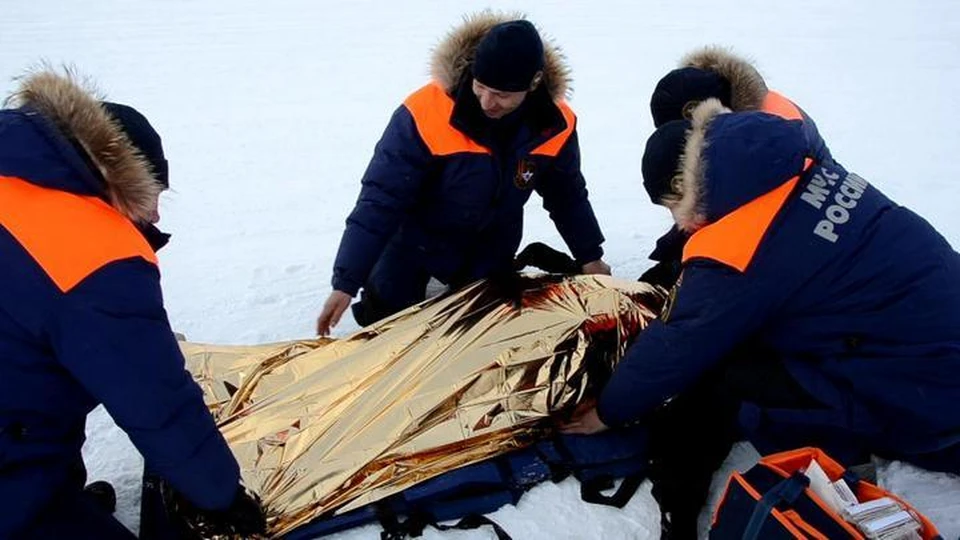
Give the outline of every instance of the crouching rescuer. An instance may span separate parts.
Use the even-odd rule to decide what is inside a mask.
[[[87,414],[101,402],[142,454],[147,467],[164,477],[175,489],[182,505],[203,517],[207,533],[252,535],[264,530],[264,519],[258,503],[240,486],[239,469],[189,373],[164,311],[155,248],[167,241],[152,225],[159,220],[158,196],[167,185],[167,166],[159,136],[140,113],[128,106],[100,101],[68,73],[38,72],[26,77],[0,114],[0,507],[0,538],[136,538],[84,489],[86,473],[81,455]]]
[[[534,190],[542,196],[543,204],[583,273],[610,274],[610,269],[602,259],[602,235],[590,202],[580,166],[580,155],[575,114],[565,101],[570,73],[557,49],[543,42],[533,23],[484,12],[469,18],[437,46],[432,63],[432,81],[409,96],[392,117],[363,178],[357,204],[349,216],[334,264],[331,293],[318,319],[317,332],[324,336],[335,326],[361,287],[363,292],[352,313],[363,327],[424,300],[428,281],[433,278],[455,289],[475,280],[509,274],[522,237],[524,207]]]
[[[907,461],[931,470],[960,473],[960,324],[960,256],[927,221],[889,199],[861,177],[817,160],[803,132],[803,122],[760,112],[731,112],[713,98],[696,107],[691,119],[663,124],[648,141],[643,161],[644,181],[660,203],[671,211],[678,227],[691,235],[683,250],[682,274],[661,317],[637,338],[602,392],[597,407],[583,410],[565,429],[578,433],[591,433],[640,421],[651,425],[651,477],[669,538],[697,538],[697,517],[705,501],[712,476],[736,441],[746,437],[763,453],[816,445],[847,464],[861,463],[871,455]]]

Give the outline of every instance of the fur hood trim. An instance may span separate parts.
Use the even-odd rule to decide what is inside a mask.
[[[677,201],[668,204],[679,228],[689,233],[694,232],[706,225],[706,214],[704,206],[706,191],[705,175],[708,164],[705,157],[705,151],[708,145],[706,134],[713,119],[722,114],[731,113],[729,109],[725,108],[718,99],[712,98],[701,102],[693,111],[690,130],[685,144],[684,151],[679,160],[680,196]]]
[[[80,80],[76,73],[68,69],[61,74],[48,69],[30,73],[19,79],[20,86],[6,101],[6,106],[31,108],[50,120],[63,134],[76,140],[85,150],[106,182],[106,192],[111,205],[134,222],[145,222],[150,216],[153,203],[164,188],[153,176],[149,162],[132,143],[119,125],[100,104],[102,98],[89,82]]]
[[[760,109],[768,93],[768,89],[763,78],[750,61],[734,54],[729,50],[721,47],[709,46],[692,52],[684,57],[681,61],[680,67],[692,67],[715,72],[727,79],[731,85],[731,106],[734,111],[747,111]]]
[[[522,13],[501,13],[488,10],[466,16],[461,24],[449,32],[433,50],[430,68],[432,77],[439,82],[448,94],[453,95],[464,74],[472,65],[476,49],[479,43],[492,27],[500,23],[526,18]],[[560,48],[540,32],[543,40],[545,57],[542,83],[554,101],[559,101],[569,98],[571,91],[571,71]]]

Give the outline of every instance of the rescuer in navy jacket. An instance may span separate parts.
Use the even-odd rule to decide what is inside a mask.
[[[523,233],[523,208],[533,191],[537,191],[563,239],[585,273],[610,273],[602,258],[604,240],[590,203],[581,169],[575,115],[565,101],[570,73],[556,49],[544,45],[533,24],[486,13],[468,19],[437,47],[432,64],[433,81],[408,97],[391,119],[364,176],[358,201],[348,219],[333,269],[333,291],[318,320],[318,333],[327,334],[362,287],[365,291],[353,314],[363,326],[423,300],[430,277],[454,287],[479,279],[509,272]]]
[[[68,75],[40,71],[23,79],[19,89],[8,102],[14,107],[0,111],[0,509],[0,538],[135,538],[83,491],[86,475],[81,455],[87,414],[101,402],[144,457],[147,466],[161,476],[218,531],[248,534],[264,529],[259,505],[240,488],[238,467],[185,365],[163,307],[157,261],[148,239],[166,240],[151,227],[158,219],[157,198],[167,184],[167,169],[159,137],[142,115],[128,106],[100,102]]]
[[[834,452],[849,464],[864,452],[909,461],[928,469],[960,473],[960,291],[960,256],[927,221],[889,199],[860,176],[812,159],[802,122],[760,112],[731,113],[713,98],[695,108],[692,123],[682,120],[665,124],[648,140],[643,169],[645,180],[673,215],[678,228],[691,234],[683,252],[683,273],[661,317],[637,337],[600,395],[596,408],[583,407],[566,430],[583,434],[636,422],[651,422],[654,492],[680,538],[696,535],[696,520],[712,475],[735,441],[745,436],[764,452],[814,444]]]

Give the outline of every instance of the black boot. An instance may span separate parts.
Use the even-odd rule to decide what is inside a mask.
[[[84,493],[96,506],[104,511],[108,514],[114,514],[116,507],[116,495],[114,487],[109,483],[105,481],[97,481],[87,485],[84,489]]]

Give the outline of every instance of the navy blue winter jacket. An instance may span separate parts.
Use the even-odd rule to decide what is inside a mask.
[[[802,123],[758,112],[724,114],[715,99],[698,106],[685,154],[688,166],[683,178],[683,199],[674,211],[682,228],[695,231],[685,249],[683,271],[672,306],[635,341],[600,396],[599,413],[604,423],[620,425],[641,419],[667,399],[685,390],[743,340],[758,340],[785,361],[794,378],[826,408],[806,411],[764,411],[773,421],[831,427],[849,433],[880,451],[924,454],[960,442],[960,409],[955,405],[960,392],[960,256],[931,225],[911,211],[896,204],[858,176],[811,160]]]
[[[87,414],[101,403],[131,439],[148,464],[188,498],[205,509],[227,508],[235,495],[239,479],[238,466],[202,400],[201,391],[184,368],[184,361],[164,311],[156,257],[132,221],[143,198],[159,191],[143,162],[133,157],[133,148],[94,100],[66,77],[41,73],[26,80],[18,96],[21,108],[0,111],[0,509],[0,537],[7,538],[43,516],[44,507],[55,495],[82,488],[86,477],[81,457]]]
[[[557,54],[548,46],[543,84],[527,98],[520,111],[518,126],[507,140],[499,140],[492,122],[485,118],[471,89],[470,65],[462,63],[488,28],[482,25],[466,24],[438,47],[434,60],[434,81],[411,95],[393,115],[364,176],[358,202],[349,217],[334,266],[332,288],[354,295],[364,284],[388,242],[398,242],[401,248],[414,253],[429,274],[444,282],[459,284],[508,269],[522,239],[523,209],[532,191],[537,191],[563,239],[578,262],[585,263],[601,258],[603,238],[590,203],[581,169],[575,115],[563,101],[568,75]]]

